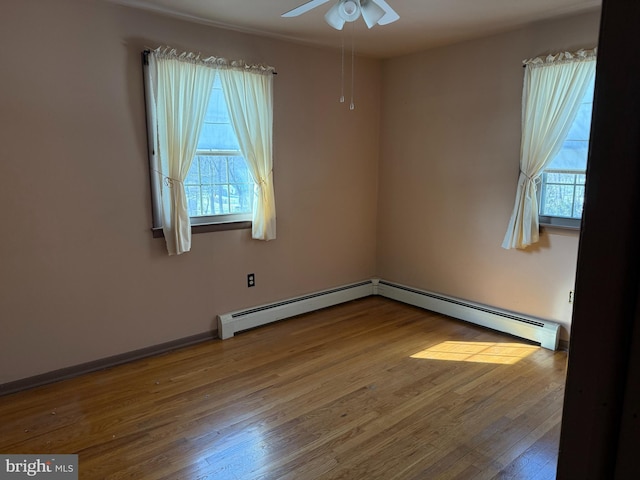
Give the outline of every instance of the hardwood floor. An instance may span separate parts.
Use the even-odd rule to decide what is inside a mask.
[[[79,454],[80,479],[216,479],[349,479],[553,479],[555,474],[566,364],[565,352],[551,352],[513,338],[378,297],[370,297],[244,333],[223,342],[218,340],[9,396],[0,397],[0,453]]]

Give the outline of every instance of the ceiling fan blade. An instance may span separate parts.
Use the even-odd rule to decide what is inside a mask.
[[[377,22],[380,25],[385,25],[393,22],[399,19],[399,15],[393,10],[385,0],[369,0],[381,7],[385,11],[385,15]]]
[[[295,17],[303,14],[317,7],[330,1],[331,0],[312,0],[310,1],[282,14],[281,17]]]

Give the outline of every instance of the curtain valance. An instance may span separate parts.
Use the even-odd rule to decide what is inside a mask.
[[[179,52],[175,49],[167,46],[162,46],[155,49],[148,50],[160,59],[172,59],[192,63],[199,64],[217,69],[231,69],[235,70],[246,71],[257,74],[272,74],[276,73],[275,67],[261,64],[251,64],[247,63],[243,60],[230,60],[226,58],[213,56],[205,57],[200,53],[186,52]]]
[[[578,61],[582,61],[591,59],[595,60],[597,53],[597,47],[592,49],[581,49],[574,52],[559,52],[555,54],[551,54],[544,56],[535,57],[530,59],[523,60],[523,65],[529,67],[537,67],[552,64],[558,64]]]

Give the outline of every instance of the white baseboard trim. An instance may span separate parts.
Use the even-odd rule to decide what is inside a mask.
[[[358,283],[343,286],[252,308],[229,313],[218,316],[218,337],[224,340],[233,337],[235,333],[305,313],[372,295],[378,295],[482,326],[541,344],[545,349],[558,350],[560,324],[545,320],[418,289],[378,279],[372,279]]]

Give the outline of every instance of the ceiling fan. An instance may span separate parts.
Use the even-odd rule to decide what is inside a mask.
[[[385,25],[393,22],[399,19],[399,15],[391,8],[385,0],[338,0],[336,4],[326,13],[325,19],[328,24],[337,30],[341,30],[346,22],[353,22],[362,16],[369,29],[376,25]],[[311,0],[283,14],[282,17],[296,17],[330,1],[331,0]]]

